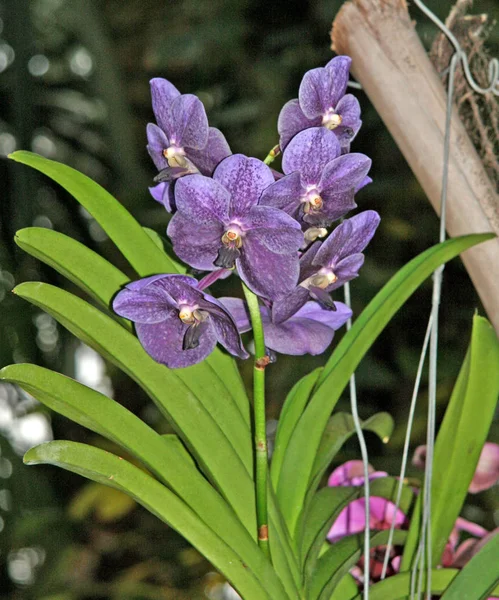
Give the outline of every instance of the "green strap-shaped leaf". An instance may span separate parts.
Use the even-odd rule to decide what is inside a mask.
[[[70,167],[30,152],[18,151],[8,156],[13,160],[29,166],[45,174],[63,187],[85,208],[100,225],[140,276],[144,276],[161,273],[171,273],[176,272],[175,265],[171,260],[156,244],[127,210],[110,194],[93,180],[74,169]]]
[[[382,581],[377,583],[370,587],[369,594],[370,600],[405,600],[409,598],[411,590],[411,572],[407,572],[391,576]],[[432,569],[432,585],[431,587],[432,595],[439,596],[451,585],[460,572],[456,569]],[[358,593],[353,596],[346,596],[340,600],[362,600],[362,593]],[[458,600],[480,600],[476,594],[471,596],[460,596]],[[495,597],[499,595],[499,585],[488,594]],[[424,580],[423,582],[423,592],[426,591]]]
[[[329,420],[323,435],[312,470],[309,487],[304,505],[305,510],[310,499],[315,492],[323,476],[337,453],[343,445],[355,432],[355,426],[352,416],[348,413],[342,413],[341,412],[333,415]],[[381,440],[386,443],[390,437],[393,431],[394,423],[393,418],[387,412],[382,412],[374,415],[362,423],[362,430],[371,431],[380,437]]]
[[[358,591],[358,585],[356,581],[353,576],[348,573],[342,578],[334,589],[332,594],[329,600],[349,600],[357,595]]]
[[[431,533],[433,566],[438,566],[446,544],[463,505],[494,415],[499,394],[499,341],[490,323],[484,317],[474,316],[470,346],[457,380],[436,441],[433,464]],[[417,540],[418,521],[411,525],[410,544],[402,562],[402,570],[410,568]]]
[[[18,231],[15,236],[15,242],[23,250],[53,268],[88,294],[109,312],[113,317],[131,330],[131,325],[128,321],[117,316],[110,309],[111,300],[122,287],[130,281],[128,277],[113,265],[96,253],[77,241],[61,233],[46,228],[30,227]]]
[[[256,600],[261,598],[286,600],[284,589],[271,591],[258,580],[256,574],[252,572],[237,553],[233,550],[216,534],[177,496],[145,472],[126,461],[108,452],[80,443],[65,441],[57,441],[43,444],[28,451],[25,456],[25,463],[30,464],[53,464],[124,492],[128,494],[152,513],[179,532],[195,547],[221,572],[227,577],[243,597]]]
[[[334,589],[348,572],[358,561],[363,554],[364,542],[362,534],[343,538],[329,546],[329,547],[319,560],[312,576],[308,583],[308,599],[313,600],[329,600]],[[386,530],[370,534],[370,548],[386,544],[390,532]],[[408,532],[395,529],[393,540],[394,545],[403,545]]]
[[[141,278],[153,274],[179,272],[179,263],[171,258],[158,246],[157,242],[113,196],[91,179],[72,168],[30,152],[19,151],[9,155],[11,159],[34,168],[54,180],[70,193],[95,219],[122,253]],[[234,360],[217,349],[204,362],[204,369],[211,372],[211,379],[220,381],[223,373],[224,384],[229,394],[234,397],[249,428],[249,402]],[[77,262],[65,270],[69,272],[80,267]],[[181,273],[185,268],[181,267]]]
[[[123,285],[129,281],[125,275],[97,254],[71,238],[51,230],[39,228],[28,228],[17,232],[16,241],[24,250],[48,264],[77,284],[108,310],[111,305],[112,299]],[[177,376],[188,384],[198,397],[205,399],[211,398],[214,406],[218,408],[220,423],[235,447],[241,450],[241,457],[244,461],[249,473],[252,473],[251,434],[247,415],[242,414],[242,404],[246,398],[247,413],[249,409],[249,402],[241,385],[233,382],[236,376],[235,371],[239,377],[235,363],[231,358],[220,352],[212,359],[216,362],[210,364],[207,360],[190,368],[177,371]],[[222,373],[229,379],[225,383],[217,374]],[[233,389],[234,393],[229,392],[229,386]],[[119,319],[123,323],[128,323],[123,319]],[[110,311],[113,318],[118,318]],[[214,410],[211,405],[208,410]],[[214,370],[214,363],[218,371]]]
[[[354,500],[364,497],[363,486],[354,487],[348,486],[339,486],[337,487],[325,487],[315,494],[303,522],[300,544],[302,563],[308,576],[314,572],[318,556],[323,543],[329,530],[344,508]],[[393,501],[395,500],[398,482],[395,478],[383,477],[372,481],[370,487],[371,497],[378,497]],[[412,502],[413,490],[405,485],[402,489],[400,508],[402,512],[407,513]]]
[[[489,596],[499,582],[499,534],[496,533],[463,568],[448,587],[442,597],[442,600],[480,600]]]
[[[106,396],[62,375],[35,365],[24,364],[7,366],[0,371],[0,380],[17,384],[48,407],[116,443],[138,459],[161,481],[170,488],[230,547],[237,553],[262,582],[266,582],[276,590],[281,589],[275,571],[264,557],[255,540],[242,525],[230,507],[200,473],[191,457],[176,435],[161,436],[128,410]]]
[[[300,379],[293,387],[287,396],[282,408],[278,423],[271,464],[271,478],[274,489],[278,489],[279,478],[280,472],[284,458],[286,449],[292,434],[304,410],[309,398],[322,370],[322,367],[316,369]]]
[[[483,234],[454,238],[427,250],[404,266],[383,288],[369,304],[342,339],[325,366],[312,397],[292,434],[281,470],[277,492],[279,502],[290,530],[295,530],[307,491],[317,451],[330,415],[348,381],[362,358],[392,317],[425,279],[438,267],[474,245],[492,238],[494,234]]]
[[[252,535],[256,528],[253,482],[248,472],[248,462],[244,463],[241,458],[248,448],[244,439],[240,441],[236,450],[220,425],[228,419],[223,395],[216,396],[211,389],[206,389],[203,397],[202,390],[204,383],[196,366],[191,368],[190,374],[183,370],[170,370],[154,361],[143,349],[137,339],[117,323],[100,311],[75,296],[48,284],[30,282],[17,286],[15,293],[45,310],[71,332],[127,373],[146,391],[173,425],[176,431],[216,486],[228,501]],[[225,425],[232,428],[232,422]]]

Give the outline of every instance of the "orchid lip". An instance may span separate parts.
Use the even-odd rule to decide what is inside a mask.
[[[301,286],[307,289],[314,288],[325,289],[339,280],[337,276],[331,269],[324,268],[319,271],[299,284]]]
[[[306,242],[313,242],[319,238],[323,238],[327,235],[328,231],[325,227],[311,227],[305,231],[304,235]]]
[[[337,127],[341,125],[343,120],[342,116],[336,113],[332,107],[323,115],[322,121],[322,125],[326,127],[327,129],[332,130],[336,129]]]
[[[301,203],[305,205],[303,209],[306,214],[312,212],[317,212],[321,210],[323,206],[323,201],[318,190],[314,187],[310,187],[307,191],[305,195],[301,199]]]
[[[184,323],[188,325],[192,325],[204,321],[206,318],[206,314],[198,309],[197,305],[192,306],[187,304],[183,304],[181,303],[179,307],[179,319]]]

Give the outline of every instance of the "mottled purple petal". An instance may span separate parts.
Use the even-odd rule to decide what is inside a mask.
[[[171,213],[175,210],[174,187],[173,183],[163,182],[165,183],[160,183],[155,186],[149,187],[149,191],[154,199],[155,200],[163,205],[166,210]]]
[[[191,94],[186,94],[178,97],[171,103],[171,132],[169,135],[171,144],[183,147],[187,147],[197,149],[201,149],[206,146],[208,139],[208,121],[204,107],[201,101],[195,96]]]
[[[242,222],[243,231],[248,229],[247,237],[253,238],[257,237],[260,242],[269,250],[278,254],[292,254],[297,252],[303,243],[303,235],[299,223],[285,212],[276,208],[265,206],[256,206],[251,209]]]
[[[336,331],[342,327],[352,315],[352,310],[345,304],[341,302],[335,302],[336,310],[329,310],[325,309],[315,302],[311,301],[306,303],[294,316],[296,318],[302,318],[316,321]]]
[[[342,124],[335,129],[334,131],[341,145],[343,153],[349,152],[350,145],[360,129],[362,122],[360,118],[361,111],[359,102],[355,96],[348,94],[341,99],[336,108],[336,113],[342,117]]]
[[[315,257],[313,263],[318,266],[330,266],[334,267],[340,260],[351,254],[356,254],[362,252],[372,238],[380,221],[379,215],[374,211],[365,211],[353,217],[342,222],[333,232],[322,245]]]
[[[368,176],[366,176],[360,183],[356,188],[355,191],[356,193],[365,187],[373,182],[372,178]]]
[[[237,356],[242,359],[247,359],[249,355],[244,348],[238,331],[238,327],[235,321],[226,307],[215,298],[205,294],[205,300],[199,303],[200,308],[206,310],[210,316],[210,320],[215,332],[218,342],[224,346],[232,355]]]
[[[243,333],[251,330],[251,325],[249,313],[248,314],[246,303],[242,299],[229,297],[223,297],[218,299],[230,313],[234,320],[240,333]]]
[[[177,181],[175,191],[175,198],[178,211],[183,214],[186,218],[192,219],[193,232],[197,230],[198,225],[202,225],[210,223],[214,221],[225,223],[229,223],[229,217],[230,195],[226,189],[216,181],[208,177],[200,175],[192,175],[181,178]]]
[[[174,278],[177,283],[184,284],[192,287],[196,287],[197,283],[196,278],[186,275],[158,274],[159,275],[154,275],[131,282],[126,285],[126,288],[132,290],[136,291],[140,291],[151,285],[161,281],[165,279],[169,279]]]
[[[292,139],[284,152],[282,164],[284,172],[288,174],[299,170],[303,182],[307,185],[317,185],[321,178],[321,173],[328,163],[341,155],[341,147],[334,133],[323,127],[313,127],[299,133]]]
[[[222,132],[215,128],[210,127],[207,143],[205,147],[199,150],[192,148],[187,149],[187,155],[203,175],[211,176],[219,163],[225,158],[231,155],[231,150]]]
[[[255,158],[249,158],[241,154],[236,154],[225,159],[218,165],[212,177],[225,188],[231,194],[231,200],[230,217],[235,218],[243,216],[248,212],[250,208],[256,205],[263,191],[274,182],[274,178],[269,167],[259,160]]]
[[[146,128],[148,141],[147,148],[148,152],[158,170],[161,170],[168,167],[168,162],[163,154],[163,150],[167,149],[170,145],[167,137],[163,131],[156,124],[149,123]]]
[[[276,324],[280,324],[293,316],[299,309],[303,307],[306,302],[310,300],[308,289],[298,285],[293,291],[286,295],[278,298],[275,300],[272,306],[272,321]]]
[[[125,288],[118,293],[113,302],[113,310],[119,315],[129,319],[137,323],[158,323],[166,319],[176,307],[174,300],[166,294],[160,292],[153,289],[140,291],[136,291]]]
[[[349,76],[350,58],[341,56],[331,60],[325,68],[318,68],[310,70],[303,77],[299,90],[299,102],[305,116],[310,119],[314,118],[327,112],[328,109],[335,108],[338,103],[345,93]]]
[[[492,443],[486,442],[482,450],[476,470],[469,488],[470,493],[477,493],[493,486],[499,481],[499,445]]]
[[[334,270],[335,275],[339,278],[337,281],[326,288],[328,292],[330,292],[344,285],[346,281],[350,281],[358,276],[360,268],[361,268],[364,262],[365,258],[363,254],[355,254],[346,257],[338,262]]]
[[[319,241],[315,241],[300,257],[300,274],[299,281],[300,283],[315,273],[317,269],[313,262],[323,242]]]
[[[371,166],[372,161],[365,155],[358,153],[350,153],[339,157],[340,150],[338,146],[338,157],[328,162],[323,171],[320,180],[319,189],[323,192],[339,193],[349,191],[353,194],[357,188],[365,178]]]
[[[278,120],[278,130],[280,137],[280,144],[281,150],[284,150],[292,138],[299,132],[311,127],[320,126],[322,121],[320,116],[314,119],[308,119],[304,114],[300,106],[298,99],[293,99],[286,103],[281,110]]]
[[[153,110],[157,123],[165,132],[169,132],[171,127],[170,114],[170,108],[173,101],[176,97],[180,96],[180,93],[176,87],[166,79],[160,78],[153,78],[150,82]]]
[[[280,209],[292,216],[296,215],[300,208],[300,200],[301,196],[304,191],[301,182],[301,176],[299,172],[295,172],[280,179],[271,185],[263,192],[259,205],[270,206]]]
[[[221,241],[224,231],[223,225],[218,221],[209,221],[202,224],[195,224],[191,216],[184,216],[184,213],[176,212],[170,222],[167,229],[167,233],[172,241],[174,250],[178,257],[187,264],[197,269],[204,270],[212,270],[216,269],[214,262],[218,256],[218,252],[221,246]]]
[[[213,350],[216,344],[216,335],[211,323],[205,330],[199,340],[199,344],[195,349],[183,350],[183,340],[188,326],[183,323],[176,313],[160,323],[152,324],[137,324],[136,329],[139,340],[146,351],[154,360],[171,368],[184,368],[200,362],[206,358]]]
[[[312,225],[329,224],[344,216],[357,206],[354,199],[354,191],[352,190],[347,192],[335,193],[330,189],[321,193],[321,197],[323,201],[323,205],[320,211],[316,213],[312,212],[308,214],[304,215],[304,221]]]
[[[294,355],[310,354],[314,355],[321,354],[331,344],[337,323],[331,328],[331,312],[324,309],[314,302],[308,302],[291,318],[280,324],[269,323],[264,326],[265,342],[268,347],[280,353]],[[342,308],[343,317],[348,317]]]
[[[325,68],[334,72],[336,80],[337,92],[338,97],[340,98],[344,95],[347,88],[347,84],[349,79],[349,73],[352,61],[352,60],[349,56],[341,55],[333,58],[326,64]]]
[[[252,235],[248,231],[241,250],[241,257],[237,260],[236,264],[239,275],[250,289],[258,295],[271,299],[290,291],[296,286],[299,273],[298,253],[287,255],[277,254],[268,249],[259,239],[257,235]]]

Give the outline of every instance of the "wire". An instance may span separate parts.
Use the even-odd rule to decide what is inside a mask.
[[[363,600],[369,600],[370,574],[370,493],[369,470],[369,460],[367,448],[358,412],[358,407],[356,387],[355,374],[352,374],[349,384],[351,409],[354,425],[360,448],[363,465],[364,477],[364,492],[365,514],[364,541],[364,579]],[[344,296],[346,305],[351,307],[350,285],[348,281],[344,286]],[[347,322],[347,331],[352,327],[352,321],[350,317]]]

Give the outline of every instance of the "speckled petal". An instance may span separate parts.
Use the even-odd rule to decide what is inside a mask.
[[[301,183],[301,176],[298,171],[283,177],[271,185],[263,192],[259,205],[262,206],[271,206],[282,210],[295,218],[301,206],[300,198],[304,190]]]
[[[331,343],[334,336],[334,331],[341,326],[340,322],[344,319],[343,324],[348,318],[348,307],[343,308],[339,302],[339,311],[331,311],[323,309],[316,302],[307,302],[295,315],[286,321],[277,325],[271,322],[264,326],[265,342],[268,347],[282,354],[298,355],[309,354],[315,355],[323,353]]]
[[[238,326],[228,310],[223,304],[213,297],[205,294],[205,300],[199,303],[200,308],[206,310],[210,316],[210,320],[216,335],[218,342],[223,346],[233,355],[245,360],[249,355],[244,348],[238,330]]]
[[[338,262],[347,256],[362,252],[372,238],[380,221],[379,215],[374,211],[365,211],[353,217],[342,222],[325,241],[313,261],[314,265],[321,266],[330,266],[334,267]]]
[[[274,182],[274,178],[269,167],[259,160],[255,158],[250,158],[241,154],[237,154],[228,157],[221,162],[216,169],[213,176],[214,180],[221,184],[231,195],[230,217],[235,218],[244,216],[252,207],[257,205],[258,201],[264,190]]]
[[[357,277],[365,259],[364,255],[360,253],[351,255],[339,261],[334,270],[335,273],[338,279],[335,283],[327,287],[327,291],[330,292],[342,286],[347,282]]]
[[[150,83],[153,111],[159,126],[166,132],[170,132],[171,127],[170,114],[170,108],[174,99],[181,95],[178,90],[172,83],[165,79],[161,78],[153,78]]]
[[[139,340],[146,351],[154,360],[171,368],[184,368],[200,362],[206,358],[213,350],[216,344],[216,335],[211,323],[205,330],[199,340],[199,344],[195,349],[183,350],[183,339],[188,326],[183,323],[176,314],[169,317],[161,323],[153,324],[137,324],[136,329]]]
[[[210,127],[207,143],[205,147],[199,150],[192,148],[187,149],[187,156],[203,175],[211,176],[219,163],[225,158],[231,155],[231,150],[222,132],[215,128]]]
[[[323,127],[314,127],[298,133],[291,141],[284,152],[282,165],[285,173],[288,174],[298,170],[301,174],[302,182],[306,185],[315,185],[319,184],[323,170],[329,162],[341,155],[341,147],[333,131],[331,131]]]
[[[338,193],[351,191],[353,195],[360,184],[361,184],[369,171],[372,162],[370,158],[361,153],[350,153],[339,157],[340,150],[338,146],[338,157],[328,163],[323,170],[320,180],[319,188],[323,192]]]
[[[256,238],[269,250],[278,254],[296,254],[303,243],[303,235],[299,223],[289,215],[283,211],[269,206],[254,206],[245,218],[242,224],[244,230],[249,229],[247,237]]]
[[[281,110],[278,120],[278,130],[280,137],[280,144],[281,150],[284,150],[294,136],[299,132],[309,128],[321,125],[322,118],[319,116],[314,119],[308,119],[304,114],[300,106],[298,99],[293,99],[286,103]]]
[[[169,147],[169,142],[167,137],[163,131],[156,124],[149,123],[147,126],[147,137],[148,141],[147,148],[149,154],[158,170],[161,170],[168,167],[168,162],[163,154],[163,150]]]
[[[183,147],[187,147],[197,149],[201,149],[205,147],[208,141],[208,121],[204,107],[201,101],[195,96],[191,94],[186,94],[178,97],[171,103],[171,123],[172,123],[170,139],[171,143]]]
[[[141,291],[136,291],[125,288],[118,293],[113,302],[113,310],[119,315],[138,323],[147,323],[151,324],[163,321],[174,311],[175,313],[176,304],[172,298],[167,294],[163,293],[159,290],[151,289],[145,289]]]
[[[330,108],[334,108],[345,94],[349,75],[349,69],[351,61],[348,57],[340,56],[331,60],[325,68],[318,68],[308,71],[304,76],[301,83],[299,91],[299,102],[304,114],[308,118],[314,118],[325,113]]]
[[[292,290],[296,286],[299,273],[298,253],[287,255],[277,254],[268,249],[259,239],[257,235],[252,235],[250,231],[246,236],[241,251],[241,256],[236,262],[237,269],[241,278],[253,292],[266,298],[273,299]]]
[[[154,200],[163,205],[164,207],[169,213],[174,212],[175,208],[174,189],[173,183],[165,182],[164,183],[160,183],[155,186],[149,187],[149,191]]]
[[[182,214],[187,218],[192,220],[193,230],[199,225],[203,225],[217,221],[221,223],[229,223],[230,195],[227,190],[216,181],[208,177],[200,175],[189,175],[178,180],[175,189],[175,199],[178,212]]]
[[[251,330],[251,326],[250,317],[248,312],[246,303],[242,299],[229,297],[223,297],[218,299],[230,313],[236,324],[237,328],[240,333],[244,333]]]
[[[212,270],[216,269],[214,262],[218,256],[218,252],[222,244],[221,240],[224,230],[223,225],[218,221],[207,221],[202,224],[196,224],[192,217],[186,216],[182,213],[177,211],[169,223],[167,230],[167,234],[172,241],[174,250],[178,257],[187,264],[197,269],[204,270]]]
[[[291,318],[299,309],[303,307],[306,302],[310,300],[309,290],[301,286],[297,286],[292,292],[275,300],[272,306],[272,320],[275,324],[279,324]]]

